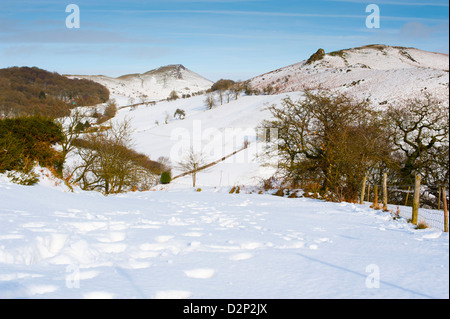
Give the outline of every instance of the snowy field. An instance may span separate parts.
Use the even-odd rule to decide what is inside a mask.
[[[42,180],[38,186],[26,187],[12,184],[0,175],[0,298],[80,298],[247,299],[360,298],[449,298],[449,235],[435,230],[416,230],[404,220],[393,221],[388,213],[376,212],[365,206],[341,203],[328,203],[310,199],[292,199],[256,194],[228,194],[228,189],[207,188],[198,193],[189,188],[171,185],[171,189],[106,197],[96,192],[69,192],[62,186],[54,186],[51,181]]]

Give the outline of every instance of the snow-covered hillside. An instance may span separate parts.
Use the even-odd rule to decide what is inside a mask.
[[[448,100],[449,78],[449,56],[444,54],[428,52],[412,48],[394,47],[382,45],[373,45],[363,47],[338,51],[326,54],[322,59],[309,64],[305,61],[258,76],[248,81],[253,88],[262,90],[272,85],[274,92],[290,92],[299,91],[305,88],[317,88],[320,84],[321,88],[336,90],[354,95],[361,98],[369,98],[375,106],[380,104],[384,105],[386,101],[393,101],[429,92],[438,97]]]
[[[134,193],[106,197],[96,192],[68,192],[62,186],[54,187],[49,179],[36,186],[28,187],[8,183],[0,174],[0,298],[123,298],[264,299],[337,298],[385,298],[389,299],[430,298],[449,298],[449,235],[433,230],[416,230],[404,220],[393,221],[389,213],[375,212],[367,206],[342,203],[332,203],[309,199],[290,199],[267,195],[249,194],[229,195],[228,189],[206,188],[201,192],[173,186],[169,191]]]
[[[274,170],[261,165],[268,160],[259,158],[263,144],[257,137],[258,132],[257,127],[263,120],[271,118],[270,112],[266,110],[267,106],[280,103],[288,96],[297,99],[301,97],[301,92],[276,95],[242,96],[236,100],[232,99],[229,103],[220,104],[218,97],[216,97],[218,105],[209,111],[205,104],[205,96],[198,96],[187,99],[180,99],[176,101],[162,101],[150,106],[142,105],[132,108],[126,107],[119,110],[112,123],[120,123],[127,119],[133,129],[133,138],[136,151],[149,155],[151,159],[156,160],[161,156],[169,158],[173,167],[173,177],[180,173],[177,163],[181,161],[192,146],[195,150],[203,152],[207,163],[216,161],[242,148],[245,141],[250,142],[249,148],[225,161],[200,173],[198,177],[198,186],[217,186],[254,185],[259,184],[262,178],[268,178],[273,174]],[[186,117],[182,119],[172,117],[178,108],[185,111]],[[176,182],[187,185],[191,184],[190,177],[185,177]],[[125,100],[117,98],[117,102],[126,104]]]
[[[136,103],[140,102],[143,97],[147,101],[159,100],[167,98],[172,91],[176,91],[180,96],[195,93],[209,89],[214,83],[189,70],[182,65],[178,64],[165,66],[142,74],[131,74],[122,76],[117,78],[113,78],[101,75],[69,75],[68,78],[82,78],[91,80],[100,83],[109,89],[111,94],[126,97],[130,97],[134,98]]]

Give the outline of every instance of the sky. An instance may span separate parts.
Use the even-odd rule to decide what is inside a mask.
[[[105,75],[115,77],[132,73],[142,73],[168,64],[181,64],[213,81],[221,79],[244,80],[307,59],[320,48],[328,52],[371,44],[380,44],[413,47],[428,51],[449,53],[449,0],[313,0],[152,0],[148,1],[140,0],[0,0],[0,68],[15,66],[34,66],[62,74]],[[73,22],[73,11],[66,12],[66,7],[74,3],[79,9],[79,28],[68,28],[66,21]],[[373,3],[379,8],[379,27],[369,28],[366,21],[373,22],[372,15],[376,13],[366,8]]]

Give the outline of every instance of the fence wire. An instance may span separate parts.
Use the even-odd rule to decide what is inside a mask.
[[[425,223],[428,227],[439,230],[444,231],[445,227],[444,217],[443,188],[439,186],[421,185],[418,221],[420,223]],[[400,216],[407,219],[412,219],[412,210],[414,195],[414,185],[388,185],[388,202],[389,208],[394,210],[395,213],[398,209],[392,207],[393,205],[400,207]],[[368,202],[373,202],[375,196],[374,189],[374,185],[368,185],[366,191],[365,200]],[[383,200],[383,185],[377,185],[378,189],[378,200],[381,204]],[[447,202],[449,202],[449,193],[447,187]],[[447,215],[447,226],[449,219]]]

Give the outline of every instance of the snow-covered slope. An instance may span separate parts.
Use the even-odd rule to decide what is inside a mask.
[[[354,95],[361,98],[369,98],[376,105],[382,105],[386,102],[410,97],[425,92],[429,92],[444,99],[448,99],[449,79],[449,56],[445,54],[427,52],[413,48],[395,47],[380,45],[371,45],[363,47],[332,52],[325,55],[322,59],[309,64],[305,61],[252,78],[249,82],[252,87],[261,90],[271,85],[275,91],[282,92],[300,91],[305,88],[317,88],[320,84],[321,88],[336,90]]]
[[[176,91],[179,96],[195,93],[209,89],[214,83],[210,81],[186,68],[182,64],[165,66],[142,74],[132,74],[121,76],[117,78],[113,78],[101,75],[68,75],[69,78],[82,78],[91,80],[100,83],[109,89],[111,94],[115,95],[135,98],[137,104],[143,96],[147,101],[164,99],[168,97],[172,91]]]
[[[181,161],[189,150],[191,146],[204,153],[206,163],[216,161],[242,148],[245,140],[251,143],[249,148],[235,156],[199,174],[197,183],[198,187],[211,186],[255,185],[260,183],[262,178],[269,178],[274,171],[261,165],[268,159],[262,159],[257,156],[261,153],[262,141],[257,139],[257,127],[262,121],[271,117],[270,112],[266,110],[268,105],[281,103],[282,99],[290,96],[294,99],[300,98],[301,93],[293,93],[276,95],[242,96],[237,100],[232,99],[229,103],[221,105],[217,96],[217,106],[212,109],[208,110],[204,101],[206,96],[197,96],[187,99],[180,99],[176,101],[162,101],[150,106],[143,105],[121,108],[112,122],[120,123],[127,119],[133,129],[133,137],[135,148],[138,152],[149,155],[155,161],[161,156],[169,158],[173,166],[173,177],[180,173],[177,163]],[[174,114],[177,109],[185,111],[186,117],[182,119],[174,118]],[[192,185],[189,176],[176,181],[186,185]]]
[[[107,197],[95,192],[68,192],[48,184],[27,187],[8,183],[0,174],[0,298],[147,298],[240,299],[367,298],[408,299],[449,298],[449,235],[432,229],[416,230],[403,219],[394,222],[389,213],[375,212],[367,206],[325,202],[305,198],[291,199],[268,195],[248,194],[230,195],[227,191],[208,188],[199,193],[189,189],[173,189],[169,191],[134,193]]]

